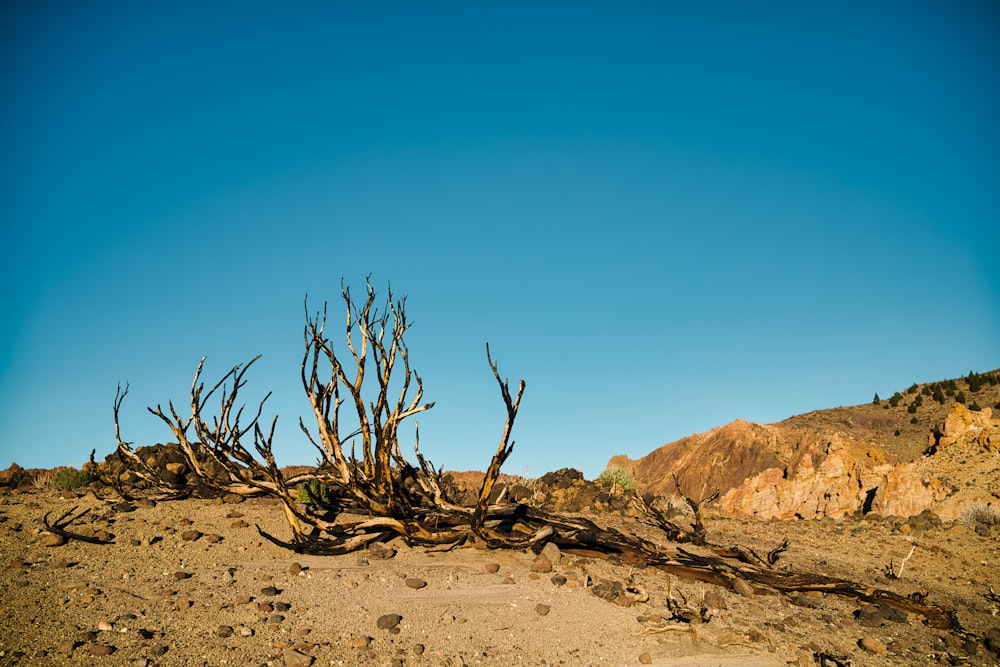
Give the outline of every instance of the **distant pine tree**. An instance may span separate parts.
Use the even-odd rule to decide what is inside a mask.
[[[956,394],[955,398],[956,402],[961,403],[966,403],[966,396],[964,392],[965,391],[960,391]]]
[[[877,392],[874,395],[873,404],[876,405],[880,404],[881,400]]]

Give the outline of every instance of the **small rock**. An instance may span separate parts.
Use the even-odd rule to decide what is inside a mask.
[[[56,650],[60,653],[66,655],[71,655],[75,648],[77,644],[72,640],[66,640],[61,642],[57,645]]]
[[[754,597],[755,595],[753,588],[745,581],[739,578],[735,578],[732,583],[732,587],[733,591],[740,595],[747,597]]]
[[[282,652],[282,656],[286,667],[309,667],[314,663],[314,658],[290,647],[284,649]]]
[[[113,629],[113,627],[111,623],[105,620],[103,620],[98,623],[97,627],[98,631],[109,631]]]
[[[52,569],[63,569],[71,567],[73,565],[70,561],[63,557],[62,557],[51,560],[48,566]]]
[[[92,644],[89,648],[90,655],[95,656],[107,656],[113,654],[116,650],[114,646],[102,644]]]
[[[245,501],[244,496],[234,493],[230,493],[232,494],[227,494],[222,497],[223,502],[227,504],[239,504]]]
[[[132,512],[136,510],[136,506],[131,503],[126,501],[122,501],[113,505],[112,508],[117,512],[125,513]]]
[[[514,578],[510,575],[507,575],[502,581],[501,583],[505,585],[512,585],[516,583]]]
[[[560,574],[556,574],[551,577],[551,581],[554,585],[558,586],[562,586],[567,583],[567,579],[564,575]]]
[[[261,594],[265,596],[274,596],[278,595],[281,591],[273,586],[268,586],[261,589]]]
[[[640,663],[645,665],[652,664],[652,658],[650,652],[644,652],[639,655],[638,659]]]
[[[280,612],[286,612],[290,610],[292,606],[288,603],[283,601],[277,601],[273,604],[275,609]]]
[[[398,614],[384,614],[377,619],[377,627],[380,629],[390,630],[396,627],[402,621],[402,616]]]
[[[39,545],[43,547],[56,547],[64,545],[67,541],[62,536],[50,533],[41,538]]]
[[[362,649],[367,648],[370,644],[372,640],[372,637],[363,636],[359,636],[354,638],[351,643],[353,648]]]
[[[887,648],[885,644],[874,637],[866,636],[860,640],[858,644],[862,649],[871,654],[878,656],[885,656],[887,653]]]
[[[495,574],[499,571],[500,567],[498,563],[491,562],[484,564],[484,568],[488,573]]]
[[[1000,656],[1000,626],[996,626],[987,631],[984,642],[987,649]]]
[[[370,557],[381,560],[390,559],[397,553],[392,547],[380,542],[373,542],[367,547],[367,551]]]
[[[220,637],[225,638],[232,636],[235,631],[233,627],[226,625],[220,625],[216,631],[216,635]]]
[[[544,554],[540,554],[532,561],[530,568],[530,572],[541,573],[547,573],[552,571],[553,567],[552,561]]]
[[[173,578],[178,581],[189,579],[193,576],[192,573],[180,571],[178,571],[173,574]]]
[[[419,578],[413,577],[408,577],[404,580],[407,587],[414,589],[419,589],[423,588],[427,586],[427,582]]]
[[[549,605],[543,604],[537,604],[534,609],[536,613],[542,616],[548,615],[551,609]]]
[[[293,562],[290,566],[288,572],[289,574],[294,576],[299,574],[304,568],[297,562]]]
[[[561,561],[561,553],[559,548],[554,542],[547,542],[542,549],[541,554],[547,557],[554,567],[559,565]]]
[[[248,527],[249,525],[245,520],[239,519],[231,524],[231,528],[236,529],[240,529]]]
[[[271,603],[267,602],[260,602],[257,606],[258,611],[262,613],[270,613],[274,611],[274,607]]]
[[[221,535],[215,534],[209,534],[204,536],[205,540],[209,543],[214,544],[220,543],[224,539]]]
[[[727,609],[725,598],[719,591],[713,589],[706,592],[703,603],[706,608],[716,610],[722,610]]]
[[[416,644],[413,648],[413,650],[414,654],[419,656],[423,654],[425,650],[425,646],[422,644]]]
[[[181,536],[182,540],[187,541],[197,541],[203,534],[199,531],[194,529],[190,529],[182,532]]]

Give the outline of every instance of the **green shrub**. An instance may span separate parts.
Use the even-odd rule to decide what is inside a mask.
[[[964,392],[963,391],[959,391],[955,397],[956,402],[965,404],[966,400],[966,396]]]
[[[601,485],[609,488],[611,493],[613,494],[619,491],[624,492],[630,492],[635,490],[635,485],[634,481],[629,473],[619,466],[610,466],[597,477],[597,483]]]
[[[54,475],[52,485],[57,490],[63,491],[74,490],[86,485],[93,481],[93,477],[89,472],[78,470],[74,468],[64,468],[57,471]]]
[[[297,501],[306,504],[332,504],[334,501],[334,495],[330,489],[318,479],[312,479],[307,482],[299,484],[296,489]]]

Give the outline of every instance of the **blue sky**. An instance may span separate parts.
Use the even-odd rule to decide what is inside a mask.
[[[528,382],[507,471],[535,476],[568,465],[595,477],[613,454],[643,455],[666,442],[740,418],[767,423],[814,409],[861,403],[911,384],[1000,367],[1000,11],[988,2],[772,3],[226,3],[11,2],[0,8],[0,279],[0,467],[81,464],[93,448],[100,458],[114,450],[111,406],[118,381],[132,383],[121,419],[125,438],[142,445],[170,440],[170,433],[144,408],[171,400],[183,407],[197,361],[207,354],[207,378],[261,353],[245,392],[252,403],[273,390],[267,411],[279,414],[278,462],[309,463],[316,457],[296,426],[309,409],[299,381],[304,295],[338,309],[341,277],[360,291],[365,275],[409,297],[411,359],[436,407],[420,417],[421,451],[448,469],[484,469],[498,442],[505,413],[483,353],[488,340],[504,375]]]

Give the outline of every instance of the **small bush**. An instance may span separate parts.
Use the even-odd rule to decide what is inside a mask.
[[[974,530],[981,525],[987,529],[1000,525],[1000,513],[992,505],[977,503],[965,507],[958,521],[960,523]]]
[[[296,489],[297,501],[306,504],[332,504],[334,501],[334,496],[331,490],[318,479],[313,479],[306,482],[299,484]]]
[[[93,477],[89,472],[78,470],[74,468],[64,468],[57,471],[53,478],[52,484],[55,489],[61,491],[65,491],[74,490],[86,485],[93,481]]]
[[[616,466],[611,466],[601,473],[596,480],[598,484],[609,488],[612,494],[618,491],[625,492],[632,492],[635,488],[634,481],[627,471],[620,467]]]

